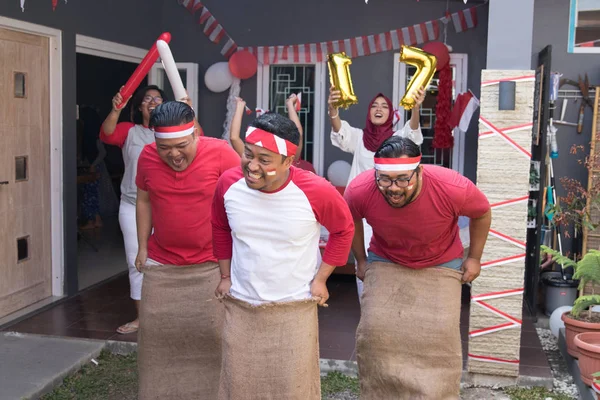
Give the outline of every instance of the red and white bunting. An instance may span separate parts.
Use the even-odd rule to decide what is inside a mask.
[[[378,34],[317,43],[276,46],[262,46],[240,47],[240,50],[244,49],[253,53],[261,64],[271,64],[279,61],[299,63],[305,63],[322,62],[329,53],[345,52],[347,56],[351,58],[370,55],[386,51],[397,50],[403,45],[412,46],[420,45],[435,40],[439,37],[441,23],[446,17]],[[450,18],[465,21],[465,25],[459,25],[459,32],[476,27],[477,23],[477,13],[476,6],[468,9],[451,14]]]
[[[219,44],[222,39],[226,39],[225,44],[221,50],[221,54],[227,58],[228,58],[237,50],[237,46],[235,42],[227,33],[223,27],[207,8],[202,4],[201,0],[178,0],[179,4],[185,7],[190,13],[194,14],[200,11],[200,15],[198,21],[199,25],[204,25],[203,32],[209,39],[212,43]]]
[[[259,63],[264,64],[269,64],[281,61],[300,63],[323,62],[327,54],[343,51],[351,58],[373,54],[385,51],[397,50],[403,45],[414,46],[438,39],[440,31],[440,23],[452,20],[457,32],[461,32],[477,27],[477,7],[468,8],[438,19],[374,35],[362,36],[347,39],[316,43],[279,46],[266,46],[238,47],[235,42],[227,33],[223,27],[204,5],[201,0],[178,0],[179,4],[185,7],[190,13],[194,14],[201,10],[198,23],[205,25],[203,31],[210,41],[218,45],[223,38],[227,39],[220,53],[228,58],[236,51],[244,49],[256,55]]]
[[[456,13],[451,14],[451,18],[453,22],[456,32],[458,33],[474,28],[477,24],[477,15],[475,6],[470,8]]]

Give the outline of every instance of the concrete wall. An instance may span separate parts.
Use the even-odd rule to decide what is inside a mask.
[[[587,73],[592,84],[600,85],[600,54],[577,54],[567,53],[569,18],[569,1],[563,0],[538,0],[535,2],[533,39],[531,68],[535,68],[537,64],[537,54],[547,45],[552,45],[552,70],[562,73],[564,78],[577,80],[579,75],[583,76]],[[577,179],[587,185],[587,169],[578,163],[582,156],[575,156],[568,153],[572,145],[584,145],[589,152],[589,143],[591,139],[592,117],[592,110],[588,107],[585,112],[584,131],[580,134],[576,134],[576,128],[559,125],[557,136],[559,151],[559,157],[554,162],[555,175],[556,179],[566,176]],[[569,100],[565,120],[572,122],[577,122],[581,100]],[[567,237],[563,244],[567,251],[571,250],[570,241]],[[559,197],[565,194],[561,186],[557,184],[557,190]],[[562,104],[562,100],[558,101],[558,113]],[[562,89],[578,89],[570,86]]]

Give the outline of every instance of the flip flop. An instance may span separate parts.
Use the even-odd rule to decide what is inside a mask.
[[[117,330],[117,332],[120,334],[127,334],[134,333],[138,331],[139,326],[134,325],[132,322],[130,322],[120,326]]]

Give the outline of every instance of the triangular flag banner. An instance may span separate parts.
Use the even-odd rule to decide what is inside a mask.
[[[348,57],[352,58],[369,55],[392,50],[398,50],[403,45],[416,46],[438,39],[440,32],[440,24],[444,22],[453,21],[457,33],[477,27],[477,6],[462,10],[437,19],[373,35],[355,37],[346,39],[315,43],[287,45],[281,46],[257,46],[238,48],[242,50],[248,50],[257,57],[259,64],[272,64],[279,61],[299,63],[309,63],[325,61],[327,54],[345,52]]]
[[[224,45],[221,50],[221,54],[227,58],[228,58],[237,50],[237,46],[231,37],[227,33],[223,27],[209,10],[202,4],[201,0],[178,0],[179,4],[185,7],[190,13],[195,14],[200,10],[200,16],[197,22],[201,25],[204,25],[203,32],[209,39],[212,43],[219,44],[224,37],[226,40]]]

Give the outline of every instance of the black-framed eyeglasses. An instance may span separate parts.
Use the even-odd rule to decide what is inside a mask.
[[[415,168],[411,174],[408,178],[400,178],[392,179],[388,177],[383,176],[383,177],[378,176],[376,171],[375,176],[376,180],[381,187],[385,188],[389,188],[394,184],[400,188],[405,188],[409,186],[412,179],[418,168]]]
[[[162,104],[163,100],[164,99],[160,96],[155,96],[147,95],[143,97],[143,102],[145,103],[149,103],[152,101],[157,104]]]

